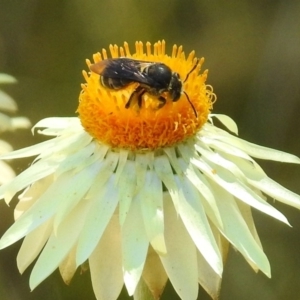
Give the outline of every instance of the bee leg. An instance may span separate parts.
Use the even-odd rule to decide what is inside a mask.
[[[130,97],[125,106],[126,109],[128,109],[131,105],[135,95],[138,94],[139,94],[138,97],[138,104],[139,108],[141,108],[142,102],[142,96],[145,92],[145,90],[140,86],[138,86],[132,93]]]
[[[140,109],[142,106],[142,97],[146,91],[143,89],[142,88],[142,92],[138,95],[138,105]]]
[[[162,108],[166,103],[166,99],[164,97],[160,96],[159,95],[158,99],[160,102],[158,106],[158,108]]]

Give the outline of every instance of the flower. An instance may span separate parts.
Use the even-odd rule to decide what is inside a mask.
[[[120,56],[143,61],[161,62],[169,66],[183,78],[193,70],[183,84],[185,92],[178,101],[173,101],[168,90],[159,93],[166,98],[165,106],[147,87],[141,102],[135,101],[129,108],[125,107],[128,100],[139,84],[135,81],[119,89],[104,88],[99,80],[99,74],[83,72],[86,83],[82,85],[78,110],[79,118],[47,118],[37,123],[33,129],[39,128],[39,133],[53,138],[39,144],[7,154],[2,159],[12,159],[37,156],[31,166],[12,181],[0,188],[0,195],[8,204],[16,193],[23,190],[15,210],[15,222],[1,238],[0,249],[4,248],[25,237],[17,258],[18,267],[21,273],[38,257],[30,277],[30,288],[34,288],[58,267],[65,282],[69,283],[76,269],[88,260],[93,288],[97,299],[113,300],[117,298],[124,283],[130,296],[135,293],[140,280],[144,281],[157,300],[160,296],[168,278],[181,299],[189,300],[197,298],[199,284],[216,300],[218,296],[223,268],[229,244],[233,245],[245,258],[255,271],[260,270],[270,278],[270,265],[261,245],[251,213],[254,208],[287,224],[286,217],[267,202],[265,195],[300,209],[300,196],[286,189],[268,177],[252,157],[299,164],[300,159],[293,155],[252,144],[237,137],[237,126],[229,116],[210,114],[215,97],[211,87],[205,84],[207,71],[199,74],[203,61],[195,59],[193,51],[186,59],[181,47],[174,46],[171,57],[165,54],[165,41],[154,44],[154,52],[148,42],[144,53],[143,43],[136,43],[136,53],[131,55],[127,44],[122,48],[110,46],[111,57],[116,58]],[[95,65],[103,67],[102,60],[109,57],[104,50],[94,56]],[[214,119],[221,121],[233,134],[214,126]],[[141,68],[136,72],[148,72]],[[92,69],[91,62],[87,61],[88,66]]]
[[[20,128],[27,128],[31,125],[28,119],[24,117],[10,117],[0,112],[0,132],[11,131]],[[17,106],[14,100],[7,94],[4,91],[0,90],[0,110],[11,112],[15,112],[17,110]],[[0,161],[0,184],[6,183],[12,179],[15,175],[15,174],[11,167],[4,162]],[[9,75],[0,72],[0,84],[10,84],[16,82],[15,78]],[[11,151],[12,149],[11,145],[4,141],[0,139],[0,155]]]

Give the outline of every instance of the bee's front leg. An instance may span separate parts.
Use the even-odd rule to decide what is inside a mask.
[[[166,103],[166,100],[163,96],[159,96],[158,99],[160,102],[158,106],[158,108],[162,108]]]
[[[140,109],[142,105],[142,97],[145,92],[145,89],[143,87],[139,86],[132,92],[132,93],[130,97],[125,106],[126,110],[127,109],[132,105],[132,102],[136,94],[138,94],[138,105]]]

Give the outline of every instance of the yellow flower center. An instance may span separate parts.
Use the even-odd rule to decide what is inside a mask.
[[[131,54],[127,43],[124,43],[124,48],[110,45],[111,58],[108,58],[106,51],[102,49],[102,55],[98,53],[94,55],[94,65],[87,59],[87,64],[93,71],[88,73],[83,71],[86,83],[82,85],[78,110],[82,125],[89,134],[99,141],[115,148],[122,148],[134,150],[152,150],[175,145],[195,135],[207,120],[215,97],[211,87],[205,84],[207,76],[207,70],[200,74],[200,69],[205,59],[196,60],[194,50],[186,59],[181,47],[174,45],[171,57],[165,54],[165,41],[154,43],[153,51],[150,43],[146,43],[146,52],[142,42],[135,42],[136,54]],[[164,89],[158,89],[152,75],[144,62],[153,62],[152,67],[156,68],[158,62],[168,66],[172,71],[172,75],[168,77]],[[174,92],[175,87],[170,84],[176,75],[174,72],[178,73],[182,87],[178,92],[179,99],[175,99]],[[122,60],[115,60],[120,57],[130,59],[135,61],[125,60],[126,73],[120,72],[117,78],[113,78],[112,72],[119,71]],[[159,84],[162,79],[160,75],[155,75]],[[127,104],[131,96],[130,106]],[[136,80],[131,76],[137,76]],[[130,76],[131,72],[136,74]]]

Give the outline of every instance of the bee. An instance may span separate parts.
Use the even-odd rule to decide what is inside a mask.
[[[166,103],[167,99],[163,95],[164,93],[168,93],[173,102],[177,102],[184,93],[191,106],[196,117],[197,117],[197,112],[188,95],[183,89],[183,83],[186,82],[189,76],[196,68],[199,63],[199,59],[188,73],[184,81],[180,80],[180,76],[177,72],[173,72],[167,65],[161,63],[137,60],[129,58],[113,58],[111,59],[106,59],[94,64],[90,65],[90,70],[100,76],[100,82],[104,88],[117,90],[125,87],[134,82],[139,84],[133,92],[125,105],[125,109],[131,106],[133,99],[137,96],[138,105],[141,109],[142,103],[142,98],[145,93],[155,96],[160,101],[159,108],[163,107]]]

